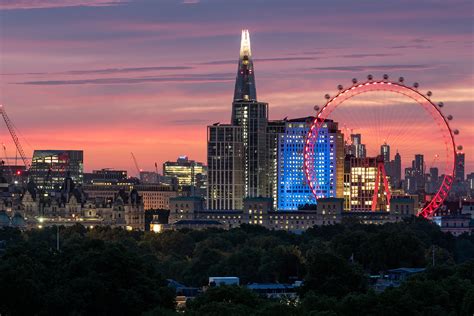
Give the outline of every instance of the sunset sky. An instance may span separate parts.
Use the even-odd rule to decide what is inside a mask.
[[[84,149],[85,169],[109,168],[126,169],[135,174],[130,152],[134,153],[143,170],[153,170],[155,161],[160,167],[163,161],[174,160],[180,155],[188,155],[191,159],[206,162],[206,125],[218,122],[229,122],[239,50],[241,29],[250,29],[259,101],[269,102],[271,119],[314,115],[313,105],[323,103],[325,93],[335,94],[338,84],[349,85],[353,76],[362,80],[370,73],[380,79],[385,72],[393,78],[404,76],[409,83],[419,82],[421,91],[433,91],[432,100],[445,102],[444,112],[455,116],[451,126],[461,131],[455,142],[464,146],[467,173],[474,171],[474,100],[473,1],[435,1],[274,0],[270,1],[240,0],[151,0],[147,1],[105,0],[0,0],[0,100],[20,133],[25,151],[31,156],[33,149]],[[15,150],[5,125],[0,126],[0,141],[6,144],[9,156],[14,156]]]

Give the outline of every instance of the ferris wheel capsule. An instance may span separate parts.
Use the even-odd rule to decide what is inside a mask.
[[[444,103],[443,102],[439,102],[438,105],[438,107],[442,108],[444,105]]]
[[[457,129],[453,130],[453,134],[456,135],[460,134],[459,133],[459,131],[460,130]]]
[[[367,77],[368,80],[373,80],[373,77],[370,73]]]
[[[417,82],[416,81],[413,85],[414,88],[418,88],[419,87],[419,83]]]
[[[343,91],[343,86],[339,84],[337,87],[337,89],[341,91],[342,89]]]
[[[316,112],[319,111],[320,108],[317,104],[316,106],[315,104],[314,109]]]
[[[428,97],[431,97],[432,96],[432,92],[430,91],[428,91],[427,94]]]
[[[328,94],[326,94],[325,97],[328,101],[330,99],[330,95]]]
[[[383,77],[384,80],[388,80],[389,77],[388,74],[384,74]]]
[[[462,149],[463,151],[463,147],[464,146],[461,145],[457,146],[457,150],[461,151]]]
[[[353,84],[356,84],[358,82],[356,78],[353,78],[352,81]]]
[[[404,81],[404,77],[399,77],[398,81],[401,83],[405,82]]]
[[[452,115],[448,115],[446,118],[449,120],[452,120],[453,118],[453,116]]]

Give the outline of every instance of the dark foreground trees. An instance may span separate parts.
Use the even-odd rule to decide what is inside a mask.
[[[159,306],[170,309],[174,309],[174,294],[166,285],[164,280],[160,274],[155,260],[116,242],[90,238],[81,227],[67,229],[63,234],[68,237],[61,241],[62,245],[59,252],[53,247],[51,242],[55,235],[55,228],[26,233],[25,240],[16,243],[7,249],[0,261],[0,314],[31,315],[103,315],[107,314],[122,315],[138,315]]]
[[[436,225],[420,219],[411,222],[373,226],[350,224],[311,229],[302,235],[267,230],[260,227],[246,225],[229,231],[211,229],[204,231],[168,231],[160,234],[125,231],[120,229],[98,228],[87,230],[80,226],[60,228],[60,251],[56,249],[56,228],[21,232],[11,229],[0,230],[0,263],[0,315],[141,315],[174,315],[174,294],[166,285],[165,279],[174,279],[189,286],[205,286],[209,276],[238,276],[243,284],[258,282],[291,283],[295,280],[304,280],[299,302],[278,302],[258,297],[244,288],[218,288],[209,290],[189,304],[185,314],[194,315],[471,315],[474,311],[474,237],[465,235],[457,238],[440,232]],[[400,267],[426,267],[427,271],[414,277],[400,287],[376,294],[369,289],[368,275]],[[432,268],[433,248],[436,266]]]

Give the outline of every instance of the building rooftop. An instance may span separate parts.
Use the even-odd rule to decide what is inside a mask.
[[[405,273],[410,274],[422,272],[426,270],[425,268],[407,268],[401,267],[403,268],[400,268],[388,270],[389,273]]]
[[[287,284],[273,283],[252,283],[246,286],[250,289],[253,290],[264,290],[283,289],[293,289],[295,288],[294,285]]]

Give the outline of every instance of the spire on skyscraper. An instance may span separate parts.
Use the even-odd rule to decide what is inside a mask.
[[[248,30],[242,30],[241,43],[239,58],[238,68],[236,80],[234,96],[234,100],[255,101],[257,100],[256,93],[255,79],[253,66],[253,62],[251,57],[250,36]]]

